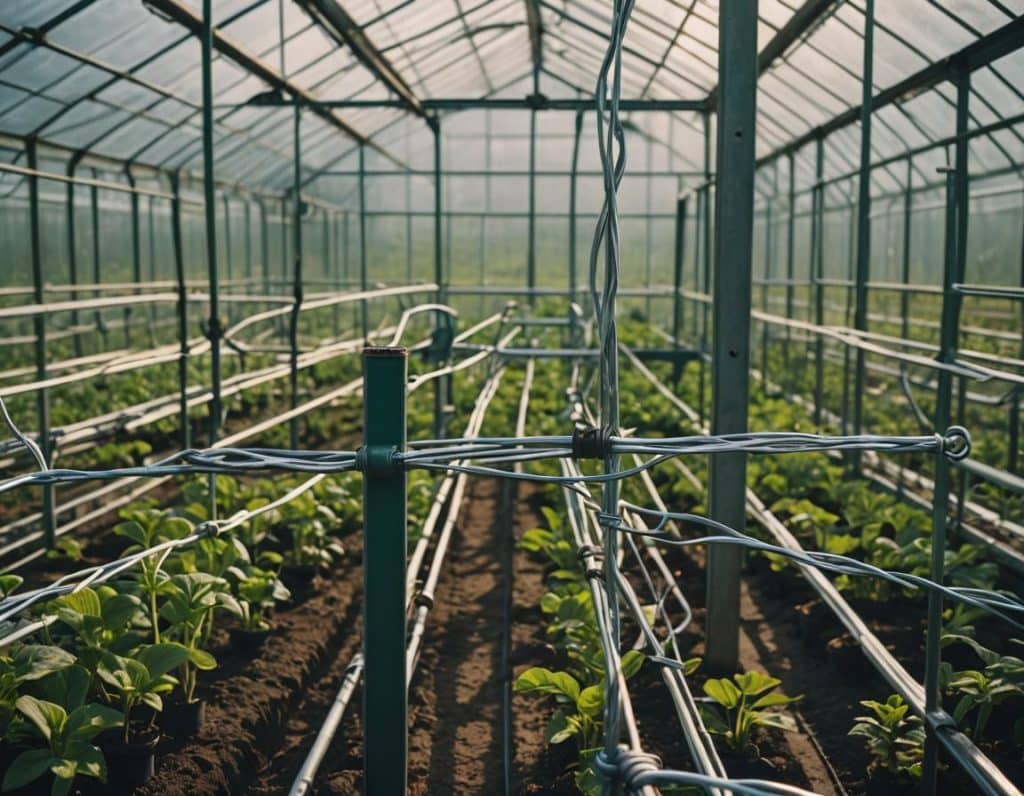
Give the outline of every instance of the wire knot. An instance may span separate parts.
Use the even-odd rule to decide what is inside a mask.
[[[968,457],[972,448],[972,439],[968,430],[962,426],[951,426],[946,430],[945,435],[936,435],[939,441],[939,452],[952,462],[960,461]]]
[[[614,431],[611,426],[590,426],[592,427],[574,429],[572,437],[572,456],[576,459],[605,459],[611,455],[611,444]]]
[[[624,745],[620,745],[609,755],[605,749],[598,750],[593,761],[594,768],[601,778],[612,781],[620,781],[626,786],[626,790],[631,792],[640,786],[639,779],[642,775],[655,773],[661,769],[661,759],[654,754],[633,750]]]
[[[621,519],[618,514],[602,512],[598,512],[597,517],[599,524],[603,527],[617,529],[621,524]]]

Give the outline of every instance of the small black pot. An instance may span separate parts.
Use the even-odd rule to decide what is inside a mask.
[[[130,794],[153,777],[155,770],[155,751],[160,735],[154,734],[150,737],[139,741],[127,743],[120,741],[105,741],[100,744],[107,766],[107,782],[103,792],[110,794]]]
[[[315,590],[314,580],[317,574],[318,569],[316,565],[295,565],[289,564],[281,568],[279,579],[291,593],[293,601],[300,602],[310,597]]]
[[[188,737],[199,732],[205,721],[205,701],[200,699],[192,702],[165,702],[163,710],[160,716],[160,727],[166,733],[176,738]]]
[[[236,650],[247,653],[252,653],[258,650],[262,645],[271,632],[271,628],[251,629],[239,627],[232,627],[229,631],[230,640],[232,647]]]

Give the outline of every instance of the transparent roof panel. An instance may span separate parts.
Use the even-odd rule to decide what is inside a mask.
[[[153,7],[133,0],[6,0],[0,4],[0,133],[21,137],[37,135],[46,143],[168,168],[198,168],[201,163],[201,66],[199,41],[192,31],[154,7],[172,7],[195,18],[202,14],[202,0],[154,0]],[[382,168],[398,168],[403,160],[431,161],[423,123],[395,104],[397,93],[367,61],[297,4],[263,0],[217,0],[213,15],[218,34],[244,55],[243,59],[214,55],[213,72],[218,167],[232,178],[278,189],[290,185],[294,129],[292,109],[252,102],[275,88],[242,60],[251,59],[296,92],[337,106],[303,109],[301,132],[304,167],[314,173],[350,156],[359,139],[371,141]],[[533,54],[526,0],[334,0],[358,28],[371,60],[383,61],[418,100],[517,97],[532,93]],[[787,44],[763,70],[758,86],[758,156],[764,158],[860,106],[866,0],[829,3],[805,29],[789,31],[800,0],[760,0],[757,40],[762,51],[785,32]],[[645,0],[635,6],[622,57],[623,95],[632,98],[704,101],[716,94],[720,0]],[[881,92],[1003,28],[1024,13],[1024,0],[904,0],[875,3],[872,92]],[[537,0],[541,26],[541,91],[551,97],[590,96],[609,40],[610,4],[604,0]],[[1024,111],[1024,57],[1019,50],[971,74],[970,125],[995,128],[971,141],[972,168],[998,170],[1020,162],[1024,131],[1003,121]],[[875,111],[872,129],[872,156],[883,159],[952,136],[956,91],[948,82],[933,83]],[[630,114],[636,130],[666,144],[659,154],[671,168],[703,169],[703,125],[697,113]],[[829,130],[826,171],[836,175],[854,170],[859,160],[859,126],[855,123]],[[813,180],[813,158],[800,159],[799,180]],[[872,176],[881,185],[899,176],[889,168]]]

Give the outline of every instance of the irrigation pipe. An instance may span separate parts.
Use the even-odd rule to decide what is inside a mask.
[[[858,640],[862,651],[875,668],[906,701],[917,715],[929,720],[925,713],[923,686],[914,679],[864,623],[830,580],[814,567],[797,564],[802,574],[853,637]],[[987,795],[1005,796],[1021,793],[992,762],[961,732],[953,726],[940,725],[936,734],[948,751]],[[763,504],[749,487],[746,491],[748,510],[776,540],[781,546],[795,552],[803,552],[803,548],[787,529]],[[678,409],[688,417],[696,416],[692,409],[666,388],[667,393],[659,390]],[[682,462],[673,459],[674,464],[694,483],[700,483]],[[651,373],[647,378],[656,386],[661,382]]]

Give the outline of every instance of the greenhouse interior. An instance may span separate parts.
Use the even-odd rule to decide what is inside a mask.
[[[0,7],[0,757],[5,794],[601,794],[769,795],[1022,794],[1024,775],[1024,0],[5,0]]]

